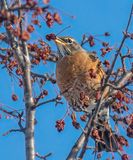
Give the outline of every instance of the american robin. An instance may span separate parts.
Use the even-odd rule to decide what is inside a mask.
[[[73,38],[69,37],[56,37],[55,42],[57,46],[59,55],[59,59],[57,63],[56,71],[56,75],[57,83],[61,91],[61,92],[68,102],[71,108],[75,111],[82,111],[86,113],[88,114],[86,115],[92,115],[94,110],[95,110],[96,99],[98,91],[100,91],[101,87],[101,82],[104,76],[106,76],[106,75],[103,69],[100,61],[96,56],[94,53],[88,52],[82,48],[80,44],[76,42]],[[117,145],[114,136],[111,135],[113,134],[111,130],[111,129],[108,124],[108,109],[104,109],[100,111],[100,118],[99,116],[100,121],[96,121],[100,124],[103,120],[105,125],[106,122],[107,126],[106,130],[103,124],[101,124],[102,128],[101,130],[99,126],[95,127],[100,131],[98,131],[102,138],[103,142],[98,142],[98,151],[117,151]],[[103,117],[104,115],[104,121],[103,119],[102,115]]]

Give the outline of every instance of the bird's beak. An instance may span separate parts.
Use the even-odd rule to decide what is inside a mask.
[[[55,40],[54,40],[57,46],[61,45],[65,45],[65,43],[61,38],[57,37],[56,38]]]
[[[66,49],[66,44],[61,38],[57,37],[56,38],[54,41],[57,46],[59,55],[61,57],[65,56],[65,51],[66,53],[65,47]]]
[[[64,57],[64,56],[69,54],[69,52],[71,52],[68,46],[67,47],[67,43],[62,40],[62,38],[56,37],[55,41],[54,39],[56,45],[58,49],[58,54],[59,52],[60,57]]]

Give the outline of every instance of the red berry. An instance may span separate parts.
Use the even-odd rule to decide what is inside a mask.
[[[12,94],[12,99],[13,101],[17,101],[18,100],[18,96],[16,94]]]
[[[129,158],[127,154],[123,154],[121,158],[123,160],[129,160]]]
[[[27,28],[27,30],[30,34],[31,33],[35,30],[34,29],[33,25],[29,25]]]
[[[62,120],[57,120],[56,123],[55,127],[56,127],[59,132],[62,132],[60,131],[64,130],[65,123],[64,120],[60,119]]]

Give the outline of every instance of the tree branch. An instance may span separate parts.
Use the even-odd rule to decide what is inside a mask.
[[[7,21],[6,23],[5,21],[5,26],[6,30],[9,40],[10,44],[12,48],[15,52],[14,53],[18,61],[20,66],[23,67],[24,65],[24,61],[22,53],[19,45],[16,39],[12,34],[10,30],[7,29],[9,28],[7,28],[10,23]],[[8,8],[6,0],[2,0],[3,6],[4,9],[7,10],[8,10]]]
[[[50,155],[51,157],[52,153],[49,153],[43,156],[38,153],[35,154],[37,158],[44,160],[46,160]]]
[[[20,114],[16,111],[9,111],[2,108],[2,106],[0,106],[0,111],[1,111],[16,118],[19,119],[19,115],[18,114]],[[21,117],[21,121],[25,121],[23,117]],[[15,114],[16,112],[17,114],[17,115]]]
[[[35,159],[35,155],[34,138],[34,130],[35,110],[31,110],[31,107],[34,106],[34,101],[32,95],[32,91],[31,78],[30,71],[31,69],[30,59],[27,47],[26,42],[23,42],[22,40],[22,44],[23,52],[22,52],[16,39],[13,35],[11,31],[7,28],[9,22],[7,20],[5,23],[6,31],[10,40],[11,46],[15,52],[16,53],[14,53],[16,57],[20,67],[22,69],[23,73],[22,79],[23,79],[24,92],[24,96],[26,111],[26,122],[25,133],[25,137],[26,155],[26,160],[33,160]],[[6,0],[2,0],[3,6],[3,7],[7,12],[8,10],[7,2]],[[19,122],[20,127],[22,127],[20,123]],[[22,23],[19,24],[22,25]],[[22,26],[21,27],[22,29]]]
[[[117,51],[116,50],[116,54],[112,64],[108,73],[108,75],[105,81],[106,84],[107,82],[108,81],[113,70],[116,63],[116,61],[118,57],[118,55],[121,55],[121,53],[120,53],[125,41],[128,37],[127,34],[129,26],[131,22],[131,18],[133,13],[133,6],[132,4],[131,11],[129,17],[129,18],[126,28],[123,38],[119,47]]]
[[[13,132],[23,132],[23,130],[19,129],[11,129],[6,132],[1,135],[6,136]]]
[[[35,109],[41,106],[42,105],[49,104],[47,103],[55,102],[57,106],[57,104],[62,104],[64,103],[59,101],[61,100],[59,95],[58,97],[57,95],[57,97],[43,102],[39,103],[32,107],[32,109]]]
[[[52,83],[56,83],[56,81],[53,77],[48,75],[49,74],[40,74],[32,72],[31,71],[31,75],[34,77],[36,77],[44,79],[46,81],[51,81]]]

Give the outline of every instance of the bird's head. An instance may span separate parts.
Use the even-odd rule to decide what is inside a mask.
[[[76,40],[71,37],[65,36],[62,37],[56,37],[56,39],[54,40],[57,46],[60,56],[72,55],[73,54],[78,51],[83,51],[84,50],[79,43],[75,41]]]

